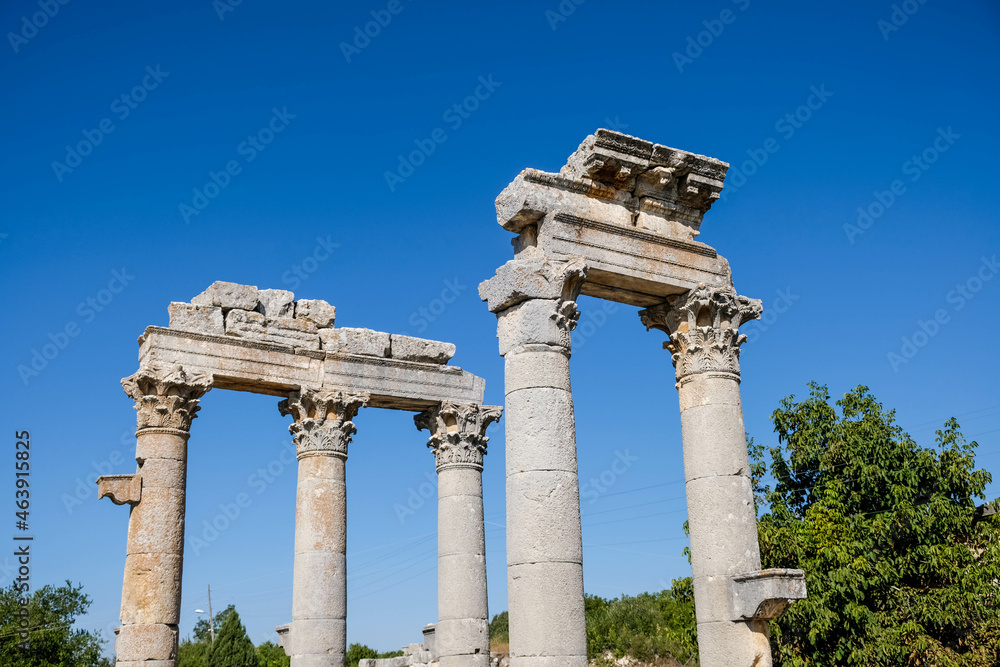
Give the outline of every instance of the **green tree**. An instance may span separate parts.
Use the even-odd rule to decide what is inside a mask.
[[[257,651],[259,667],[289,667],[290,663],[290,657],[286,655],[284,649],[280,646],[270,641],[266,641],[257,647]]]
[[[180,641],[178,649],[177,663],[177,667],[209,667],[208,657],[211,646],[208,640],[202,641],[192,641],[186,638]]]
[[[358,667],[358,664],[361,659],[374,659],[378,658],[378,652],[365,645],[354,643],[349,646],[346,655],[346,663],[347,667]]]
[[[211,632],[208,619],[200,618],[196,623],[193,630],[194,642],[210,642],[211,638]],[[216,633],[221,628],[227,618],[235,612],[235,606],[231,604],[214,616],[214,626]]]
[[[780,446],[771,449],[774,492],[761,485],[757,467],[757,493],[767,498],[769,508],[758,523],[764,567],[793,567],[805,569],[809,599],[795,603],[772,627],[772,645],[776,663],[787,667],[814,666],[861,667],[919,665],[942,667],[985,667],[1000,664],[1000,549],[998,516],[982,517],[976,507],[992,477],[986,471],[975,469],[975,442],[967,444],[953,418],[937,434],[936,447],[922,449],[895,422],[894,411],[884,409],[862,385],[832,405],[826,387],[810,384],[810,397],[800,402],[787,396],[772,415]],[[756,467],[761,463],[760,449],[751,447]]]
[[[211,644],[208,657],[209,667],[259,667],[256,649],[248,636],[238,614],[234,609],[231,614],[227,615],[222,625],[216,633],[215,641]]]
[[[14,585],[0,591],[0,665],[7,667],[110,667],[111,662],[102,656],[103,642],[98,633],[73,628],[77,618],[87,612],[92,600],[82,592],[82,585],[74,586],[67,580],[65,585],[57,587],[47,585],[35,590],[28,600],[26,621],[29,632],[27,648],[22,646],[18,631],[22,626],[21,594]]]
[[[671,588],[655,594],[643,593],[637,596],[623,596],[610,601],[588,594],[585,604],[588,658],[601,664],[605,654],[610,652],[613,658],[629,657],[649,662],[670,657],[688,664],[696,663],[697,645],[692,578],[674,581]]]

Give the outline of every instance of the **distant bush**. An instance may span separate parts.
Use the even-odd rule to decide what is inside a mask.
[[[685,663],[697,655],[697,641],[692,579],[675,580],[671,589],[654,594],[644,593],[634,597],[626,596],[610,600],[588,595],[585,602],[588,650],[588,657],[592,660],[601,659],[607,652],[616,658],[628,656],[641,661],[649,661],[670,656]]]

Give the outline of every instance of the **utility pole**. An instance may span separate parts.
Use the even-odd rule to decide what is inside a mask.
[[[210,643],[214,643],[214,618],[212,613],[211,594],[211,589],[209,584],[208,587],[208,610],[209,614],[210,636]]]

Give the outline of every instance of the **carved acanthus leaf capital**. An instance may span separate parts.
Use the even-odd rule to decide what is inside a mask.
[[[688,375],[707,372],[723,372],[738,376],[740,372],[739,359],[741,345],[748,338],[737,331],[742,323],[759,318],[762,311],[762,301],[741,296],[731,287],[700,284],[683,295],[668,297],[668,302],[640,311],[639,316],[647,329],[656,328],[668,334],[669,338],[663,346],[671,352],[678,382]]]
[[[288,427],[296,445],[298,458],[314,455],[332,455],[346,460],[349,446],[356,429],[352,421],[362,407],[366,406],[370,398],[368,393],[350,393],[338,390],[304,388],[279,403],[279,411],[284,416],[291,415],[295,421]]]
[[[484,457],[487,451],[488,437],[484,434],[490,424],[500,419],[503,411],[503,407],[474,404],[456,404],[446,400],[436,408],[415,415],[414,420],[418,430],[428,430],[431,435],[427,446],[434,451],[438,471],[450,467],[470,467],[482,470]]]
[[[212,387],[212,377],[203,371],[187,371],[178,364],[170,367],[151,363],[142,365],[137,372],[121,381],[124,390],[134,400],[137,413],[137,429],[164,428],[188,432],[199,408],[199,400]]]

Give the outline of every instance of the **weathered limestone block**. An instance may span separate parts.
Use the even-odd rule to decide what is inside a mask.
[[[321,328],[329,328],[334,326],[336,314],[336,308],[325,301],[319,300],[300,299],[295,304],[294,317],[311,321]]]
[[[347,353],[386,358],[390,356],[391,344],[390,334],[362,328],[339,328],[335,329],[324,329],[319,332],[323,349],[333,353]]]
[[[276,289],[258,290],[258,301],[257,310],[269,319],[278,318],[292,317],[294,313],[294,295],[291,291]]]
[[[296,319],[289,317],[272,318],[268,316],[265,327],[267,340],[271,342],[289,345],[293,347],[318,350],[320,346],[320,339],[316,324],[308,320]]]
[[[783,569],[777,568],[733,576],[730,586],[730,594],[732,603],[731,620],[770,619],[779,617],[793,601],[807,598],[804,571],[796,569]]]
[[[457,348],[454,344],[423,339],[391,333],[391,355],[393,359],[440,364],[446,364],[455,354]]]
[[[215,335],[224,335],[225,331],[224,326],[223,312],[221,307],[209,306],[201,306],[177,302],[172,302],[168,308],[169,318],[169,328],[184,331],[189,331]]]
[[[523,301],[531,299],[561,299],[567,301],[573,301],[579,293],[580,286],[587,276],[587,268],[582,259],[577,258],[566,261],[554,261],[542,256],[523,259],[511,260],[498,269],[494,277],[480,284],[479,293],[481,300],[486,301],[491,312],[498,313]]]
[[[236,336],[253,340],[266,340],[266,319],[264,315],[250,310],[234,309],[227,313],[225,319],[225,333],[232,336]]]
[[[116,653],[118,661],[172,660],[176,659],[176,654],[178,639],[178,628],[174,625],[158,624],[154,625],[127,625],[120,628],[115,644]]]
[[[191,304],[202,306],[217,306],[225,310],[238,309],[252,311],[258,306],[258,289],[254,286],[242,285],[230,282],[216,281],[211,286],[191,300]]]

